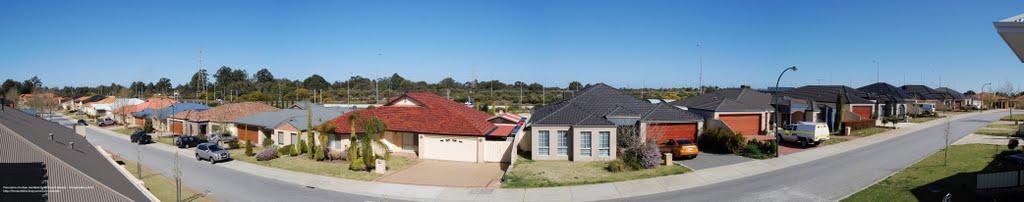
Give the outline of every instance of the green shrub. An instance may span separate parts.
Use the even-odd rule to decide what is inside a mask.
[[[316,148],[314,154],[314,159],[317,161],[323,161],[325,158],[324,150],[322,149]]]
[[[755,139],[749,139],[746,143],[745,149],[739,154],[746,157],[758,159],[765,159],[773,157],[775,153],[775,141],[762,141]]]
[[[606,169],[611,172],[623,172],[632,170],[630,166],[625,163],[622,159],[616,159],[612,161],[609,161],[608,165]]]
[[[348,169],[355,171],[364,171],[366,170],[366,166],[363,161],[362,158],[354,158],[350,164],[350,168]]]
[[[697,143],[699,148],[703,151],[714,153],[729,153],[731,154],[740,152],[745,149],[744,140],[743,136],[720,128],[711,128],[704,131],[704,132],[698,139]]]
[[[143,131],[146,133],[153,133],[155,130],[154,126],[152,125],[152,121],[146,121],[144,124]]]
[[[253,156],[256,154],[253,151],[252,142],[247,140],[246,142],[245,151],[246,156]]]
[[[1009,150],[1015,150],[1019,143],[1017,139],[1010,139],[1007,146]]]
[[[628,149],[623,152],[623,154],[620,159],[629,167],[632,169],[637,169],[642,168],[641,160],[638,157],[637,151]]]
[[[298,149],[292,149],[289,154],[289,156],[297,156],[301,154]]]
[[[347,155],[346,150],[330,150],[327,154],[326,156],[331,160],[345,160]]]
[[[229,149],[233,149],[240,148],[239,141],[237,140],[233,140],[235,141],[229,141],[225,142],[228,146]]]
[[[265,137],[263,140],[262,147],[264,147],[264,148],[272,146],[275,143],[272,138],[268,137]]]
[[[288,144],[290,145],[286,145],[278,149],[278,153],[282,156],[287,155],[289,155],[294,152],[294,145]]]
[[[876,123],[877,122],[873,119],[862,119],[864,120],[859,120],[843,121],[842,124],[844,128],[846,127],[850,127],[852,131],[853,130],[856,130],[874,127]],[[842,128],[839,129],[842,130]]]
[[[305,141],[300,140],[299,143],[299,149],[298,154],[303,154],[309,151],[308,146]]]

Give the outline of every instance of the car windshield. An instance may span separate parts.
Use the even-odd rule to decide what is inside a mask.
[[[682,145],[686,145],[691,144],[693,143],[689,140],[685,140],[685,139],[683,140],[677,140],[677,144]]]
[[[208,148],[210,151],[218,151],[222,149],[218,147],[220,146],[214,145],[209,145]]]

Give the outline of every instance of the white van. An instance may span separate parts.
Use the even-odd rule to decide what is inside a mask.
[[[810,144],[817,145],[829,139],[830,135],[828,126],[824,123],[808,122],[801,122],[797,124],[790,124],[776,131],[776,136],[779,140],[791,142],[799,142],[802,146],[806,147]]]
[[[920,115],[931,116],[935,115],[936,111],[936,107],[935,104],[927,103],[921,103],[916,105],[920,108],[922,109],[922,114]]]

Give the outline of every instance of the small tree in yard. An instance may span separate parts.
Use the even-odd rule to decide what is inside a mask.
[[[844,129],[841,129],[844,116],[845,93],[843,89],[840,89],[840,90],[837,96],[836,106],[835,110],[836,110],[835,116],[833,127],[831,127],[835,130],[833,132],[837,131],[841,131]]]
[[[264,148],[272,146],[274,143],[273,139],[270,137],[265,137],[262,144],[262,148],[263,146]]]
[[[252,144],[252,142],[248,140],[246,140],[245,152],[246,156],[251,156],[255,155],[253,151]]]
[[[146,121],[144,125],[143,130],[146,133],[151,133],[155,131],[155,129],[153,125],[152,121]]]

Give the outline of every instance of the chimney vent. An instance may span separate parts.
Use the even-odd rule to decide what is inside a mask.
[[[74,150],[74,142],[69,142],[69,145],[70,149]]]
[[[54,139],[54,137],[53,139],[54,135],[53,133],[49,133],[49,138],[52,142]]]

